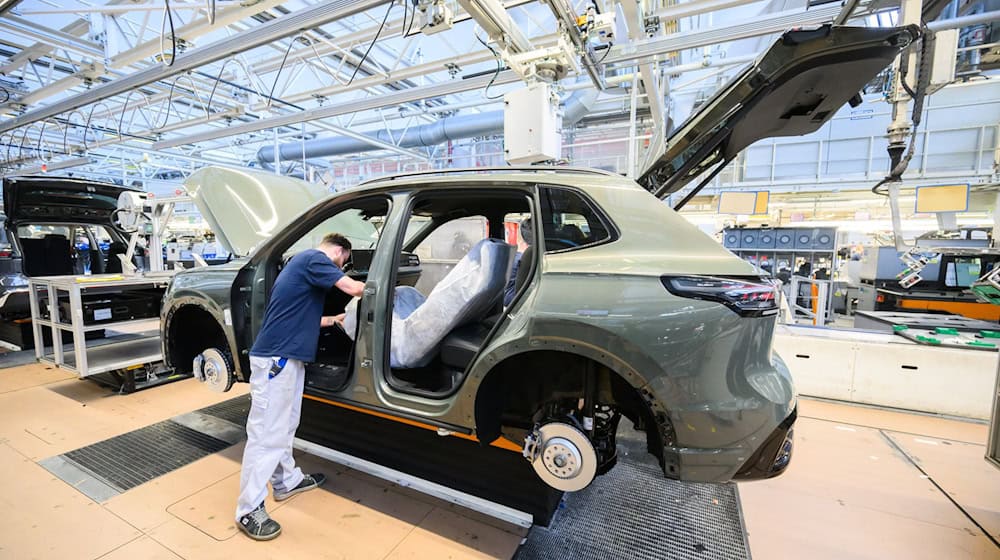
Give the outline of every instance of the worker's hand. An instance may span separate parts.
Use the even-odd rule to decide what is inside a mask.
[[[325,316],[321,318],[321,327],[328,327],[333,326],[338,323],[342,325],[345,315],[344,313],[334,316]]]

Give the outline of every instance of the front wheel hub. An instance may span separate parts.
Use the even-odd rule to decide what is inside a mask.
[[[526,453],[537,475],[547,484],[555,489],[568,492],[581,490],[592,482],[596,475],[598,461],[596,452],[588,437],[578,429],[568,424],[556,422],[543,425],[534,432],[528,443],[534,447],[533,453]]]
[[[211,391],[220,393],[228,391],[233,385],[235,378],[232,363],[225,353],[216,348],[209,348],[195,358],[193,366],[195,377],[202,381]]]

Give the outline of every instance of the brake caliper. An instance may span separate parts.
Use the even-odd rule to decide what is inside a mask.
[[[537,423],[532,430],[525,438],[524,447],[522,451],[523,456],[527,459],[529,463],[533,463],[538,456],[541,450],[540,448],[542,443],[541,436]]]

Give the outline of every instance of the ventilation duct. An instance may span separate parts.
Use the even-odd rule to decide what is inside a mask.
[[[448,141],[502,133],[504,120],[503,110],[472,115],[448,117],[434,123],[406,129],[382,130],[371,136],[383,142],[390,142],[406,148],[434,146]],[[302,142],[291,142],[280,145],[280,161],[288,161],[327,157],[378,150],[382,148],[361,140],[342,136],[315,139]],[[563,126],[573,126],[588,114],[598,95],[597,90],[587,89],[575,92],[564,101]],[[257,160],[265,167],[273,166],[275,151],[274,146],[264,146],[257,152]]]

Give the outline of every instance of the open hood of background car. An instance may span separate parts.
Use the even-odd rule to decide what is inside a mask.
[[[30,176],[7,178],[3,179],[3,203],[8,222],[12,225],[19,223],[61,222],[110,225],[111,215],[116,209],[119,195],[123,192],[131,189],[112,184],[77,178],[61,177],[40,177]]]
[[[297,216],[330,194],[323,186],[258,170],[215,167],[206,167],[195,172],[185,180],[184,187],[219,240],[233,255],[246,256],[259,243],[269,238],[291,222]]]
[[[743,149],[761,139],[780,136],[798,136],[816,131],[846,103],[853,101],[863,87],[892,62],[902,49],[919,37],[919,30],[915,26],[890,28],[840,27],[826,25],[812,30],[795,30],[784,33],[771,48],[704,104],[667,139],[663,154],[640,175],[638,182],[660,199],[677,191],[709,170],[717,172]],[[689,194],[678,208],[694,193]]]

